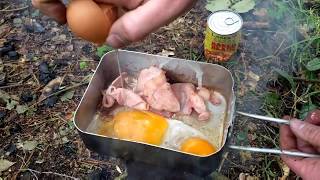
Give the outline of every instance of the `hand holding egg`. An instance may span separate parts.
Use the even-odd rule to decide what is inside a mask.
[[[123,47],[129,43],[141,40],[150,33],[172,21],[179,16],[189,10],[196,1],[192,0],[174,0],[176,1],[166,0],[159,1],[153,0],[69,0],[68,8],[63,5],[62,0],[32,0],[33,5],[46,15],[50,16],[60,23],[65,23],[67,22],[71,30],[78,36],[88,41],[99,44],[106,43],[115,48]],[[113,7],[111,8],[110,4],[127,10],[125,14],[118,18]],[[100,4],[109,4],[105,6]]]
[[[112,24],[116,21],[117,17],[117,8],[110,4],[98,4],[91,0],[72,0],[67,8],[67,21],[69,26],[73,33],[82,38],[88,41],[93,42],[99,45],[103,44],[108,36]]]

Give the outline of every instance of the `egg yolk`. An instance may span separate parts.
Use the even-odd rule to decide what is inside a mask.
[[[168,123],[166,119],[156,114],[150,112],[134,110],[126,111],[117,113],[114,117],[114,134],[117,138],[129,140],[151,144],[156,145],[160,145],[162,142],[164,136],[168,127]]]
[[[204,156],[209,155],[215,152],[216,150],[216,149],[212,144],[205,140],[197,137],[193,137],[186,139],[181,145],[180,149],[181,151],[197,155]]]

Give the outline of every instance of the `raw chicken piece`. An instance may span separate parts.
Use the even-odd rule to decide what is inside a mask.
[[[217,93],[218,92],[212,91],[211,90],[210,97],[210,102],[214,105],[219,105],[223,102],[222,101],[219,97]]]
[[[186,115],[190,115],[192,111],[193,108],[199,115],[198,119],[201,120],[208,120],[210,116],[210,114],[207,110],[204,100],[200,95],[196,93],[194,84],[188,83],[175,83],[177,84],[172,84],[172,88],[175,95],[178,99],[180,103],[181,108],[181,112]]]
[[[141,110],[148,110],[149,108],[148,104],[137,94],[132,91],[133,90],[126,89],[121,87],[121,78],[126,79],[124,78],[128,78],[126,73],[122,73],[121,75],[112,82],[108,89],[103,92],[103,103],[102,101],[103,106],[108,108],[112,106],[113,106],[114,102],[117,101],[119,105],[123,105],[129,107]]]
[[[152,108],[151,108],[148,110],[152,112],[160,115],[168,118],[170,118],[175,114],[173,112],[163,111],[159,111]]]
[[[180,109],[180,105],[178,100],[175,96],[170,85],[167,81],[166,79],[165,72],[159,68],[155,67],[156,66],[152,66],[149,68],[143,69],[140,73],[138,79],[136,90],[139,94],[143,96],[149,105],[154,109],[158,111],[178,112]]]
[[[129,107],[141,110],[148,110],[148,106],[146,102],[138,95],[131,90],[126,89],[122,88],[115,88],[109,92],[110,96],[111,96],[117,101],[119,105],[123,105]]]
[[[210,92],[207,88],[201,87],[199,87],[197,88],[198,92],[197,92],[199,96],[201,96],[205,101],[209,101],[210,97]]]
[[[201,87],[202,88],[197,88],[198,92],[197,92],[199,96],[201,96],[205,101],[209,101],[214,105],[219,105],[221,104],[221,100],[218,95],[217,92],[216,92],[212,90],[208,90],[207,88]]]

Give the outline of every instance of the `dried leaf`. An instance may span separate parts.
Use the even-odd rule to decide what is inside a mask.
[[[88,84],[91,80],[93,76],[92,72],[91,74],[88,74],[88,75],[84,77],[82,81],[84,82],[88,82]]]
[[[116,169],[121,175],[122,173],[122,172],[119,166],[116,165]]]
[[[170,56],[174,56],[175,55],[174,51],[170,51],[163,49],[162,52],[158,53],[159,55],[169,57]]]
[[[17,105],[16,110],[18,114],[22,114],[26,112],[28,110],[28,106],[26,105]]]
[[[60,99],[62,102],[68,101],[72,99],[74,95],[75,91],[73,90],[69,90],[71,91],[68,91],[61,96]]]
[[[70,142],[68,141],[70,140],[66,137],[63,137],[62,140],[63,144]]]
[[[58,77],[52,80],[43,88],[41,96],[40,96],[38,101],[40,101],[44,99],[51,94],[56,90],[59,89],[60,86],[63,80],[63,78],[62,77]]]
[[[239,176],[239,180],[259,180],[259,178],[255,176],[251,176],[247,173],[240,173]]]
[[[283,176],[279,179],[282,180],[286,180],[289,175],[290,171],[290,168],[281,160],[279,161],[278,161],[280,166],[282,170]]]
[[[0,172],[6,171],[8,169],[14,164],[16,163],[14,162],[12,162],[5,159],[0,159]]]
[[[6,109],[10,110],[14,109],[15,106],[19,104],[17,101],[13,100],[9,100],[6,105]]]
[[[23,141],[22,148],[24,150],[30,151],[36,148],[38,144],[38,142],[36,141],[25,141],[24,143]]]
[[[0,90],[0,99],[6,103],[8,103],[11,98],[9,94],[4,91]]]
[[[252,159],[252,156],[250,152],[248,151],[240,151],[240,154],[239,152],[241,159],[241,160],[243,164],[247,161]]]
[[[253,0],[242,0],[238,2],[232,6],[231,5],[231,9],[232,9],[239,13],[245,13],[251,10],[255,7],[255,1]]]

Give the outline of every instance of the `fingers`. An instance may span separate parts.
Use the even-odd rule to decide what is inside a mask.
[[[300,165],[299,161],[303,159],[303,158],[290,157],[290,156],[285,155],[281,155],[281,158],[290,168],[292,170],[298,175],[300,176],[302,173],[299,171],[302,165]]]
[[[320,147],[320,127],[309,123],[298,120],[294,120],[290,121],[290,127],[294,135],[310,144],[315,147]]]
[[[289,126],[285,125],[281,125],[280,128],[280,145],[281,149],[289,150],[292,149],[296,149],[297,147],[296,138],[294,134],[292,132]],[[290,119],[287,115],[284,119]]]
[[[117,6],[126,8],[130,10],[134,9],[141,5],[145,0],[95,0],[96,2],[103,3],[108,3],[113,4]]]
[[[320,125],[320,109],[316,109],[318,110],[313,111],[307,114],[309,115],[307,116],[305,121],[311,123],[311,124]]]
[[[317,163],[317,159],[308,158],[290,157],[285,155],[281,155],[282,160],[289,166],[291,170],[292,170],[299,176],[303,178],[305,178],[306,175],[308,175],[308,173],[313,173],[309,171],[313,171],[313,168],[318,168],[313,166],[313,164]]]
[[[169,0],[151,0],[146,2],[142,5],[135,9],[125,14],[114,23],[110,31],[110,33],[107,39],[107,44],[115,48],[119,48],[124,46],[130,42],[136,41],[140,40],[149,34],[167,23],[168,23],[192,7],[194,0],[177,0],[173,1]]]
[[[281,155],[282,160],[289,166],[291,170],[292,170],[299,176],[303,179],[314,180],[312,179],[316,180],[319,179],[320,172],[319,174],[320,163],[319,159],[315,158],[308,158],[290,157],[285,155]]]
[[[66,7],[62,4],[60,0],[32,0],[32,3],[34,7],[39,9],[42,13],[53,18],[58,22],[62,24],[66,23]]]

